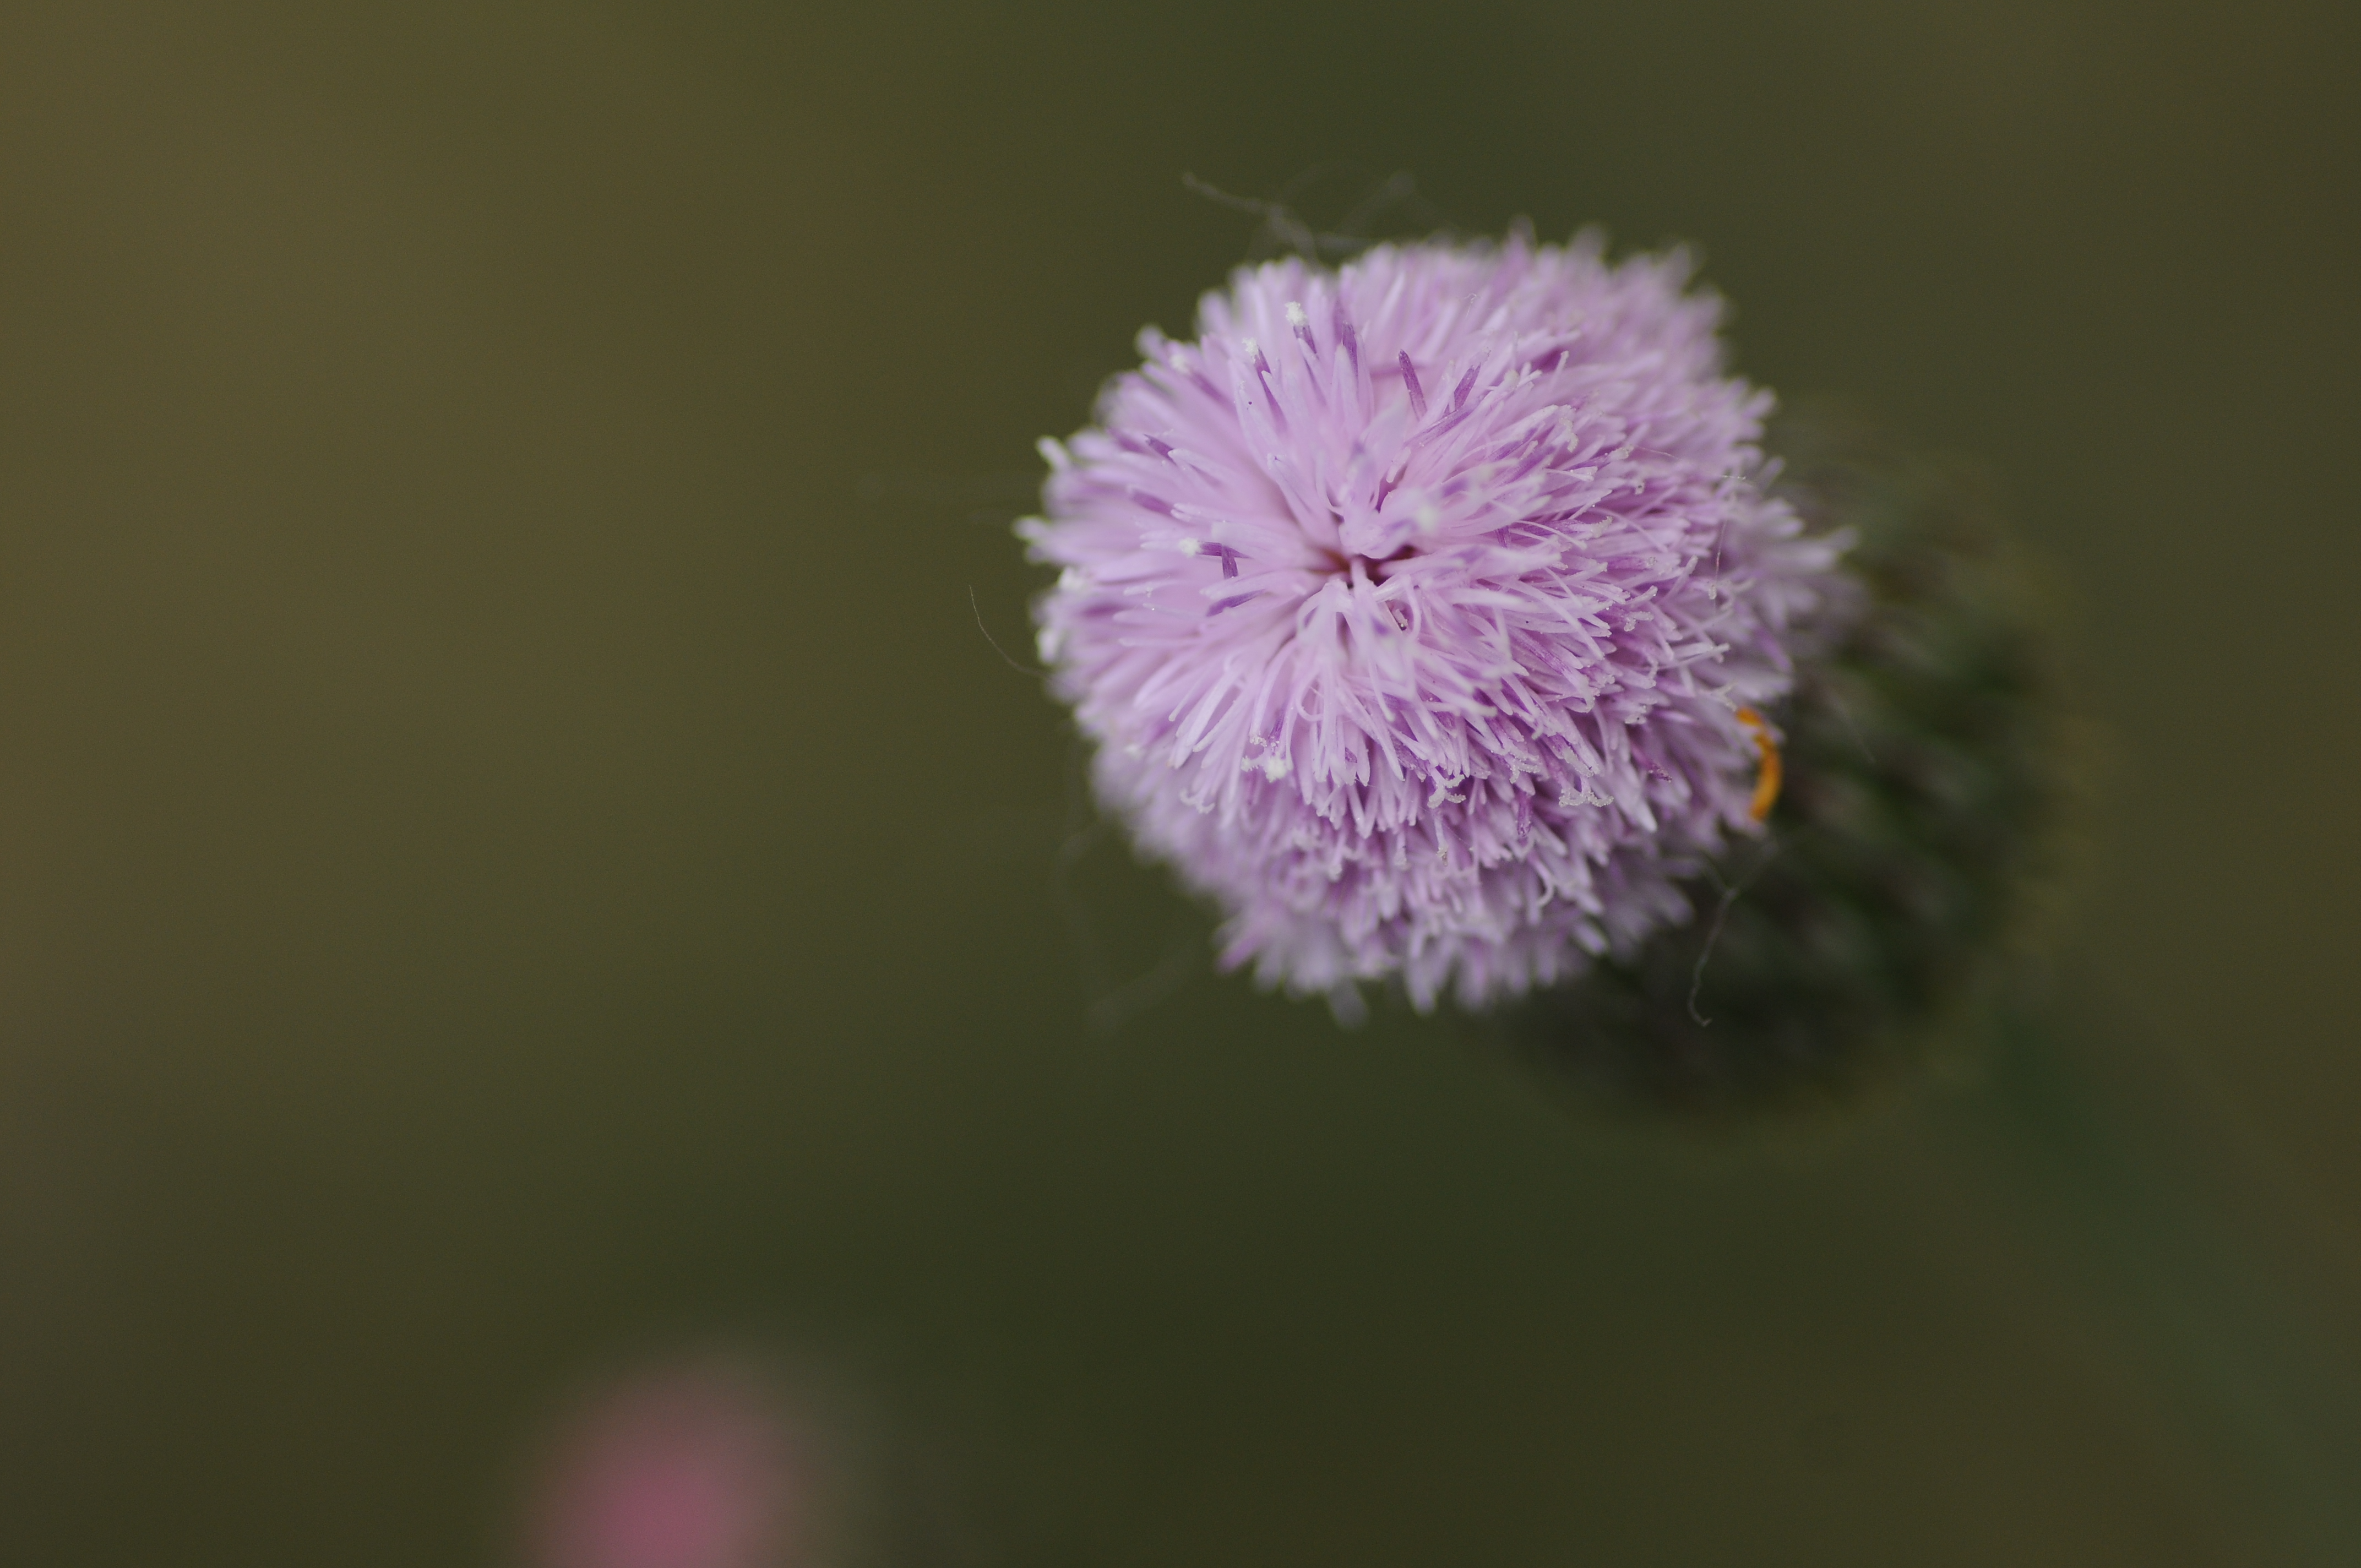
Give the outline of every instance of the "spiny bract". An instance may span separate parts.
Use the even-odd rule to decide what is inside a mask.
[[[1035,609],[1042,657],[1096,749],[1095,787],[1148,850],[1224,908],[1224,964],[1254,963],[1261,980],[1355,1006],[1358,982],[1398,977],[1422,1010],[1447,990],[1473,1007],[1559,981],[1693,913],[1675,883],[1733,835],[1760,831],[1749,810],[1759,751],[1740,708],[1773,708],[1790,687],[1795,647],[1839,609],[1838,540],[1807,538],[1785,504],[1764,494],[1760,434],[1771,397],[1724,372],[1715,297],[1689,291],[1683,256],[1608,262],[1596,238],[1538,247],[1521,234],[1502,244],[1380,246],[1333,272],[1290,260],[1244,269],[1202,302],[1195,342],[1141,333],[1142,366],[1108,384],[1092,426],[1063,444],[1047,441],[1046,516],[1017,525],[1034,557],[1061,569]]]

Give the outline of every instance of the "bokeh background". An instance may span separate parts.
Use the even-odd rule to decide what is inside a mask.
[[[686,1355],[752,1357],[840,1430],[838,1559],[936,1563],[2209,1563],[2260,1561],[2215,1464],[1959,1128],[1957,1082],[1807,1132],[1669,1138],[1596,1126],[1447,1031],[1391,1013],[1359,1032],[1209,971],[1206,922],[1076,810],[1069,729],[983,634],[1026,661],[1029,569],[1007,532],[1038,477],[1034,438],[1075,428],[1143,322],[1180,330],[1257,229],[1180,179],[1266,197],[1322,169],[1308,203],[1406,170],[1442,220],[1700,244],[1746,371],[1793,397],[1842,395],[1910,443],[1973,455],[2061,587],[2060,659],[2110,760],[2047,1004],[2118,1100],[2169,1103],[2179,1179],[2275,1257],[2348,1351],[2360,1204],[2356,628],[2361,12],[2329,1],[1215,5],[95,4],[0,10],[0,1556],[48,1564],[526,1562],[533,1478],[585,1388]]]

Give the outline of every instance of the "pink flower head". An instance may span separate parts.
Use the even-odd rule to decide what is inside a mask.
[[[1398,975],[1422,1010],[1447,989],[1475,1007],[1563,979],[1693,912],[1675,883],[1754,821],[1757,738],[1740,710],[1773,705],[1790,688],[1790,640],[1830,602],[1838,543],[1805,538],[1786,505],[1764,494],[1759,437],[1771,396],[1724,372],[1716,298],[1688,291],[1685,257],[1607,261],[1595,236],[1558,248],[1516,235],[1504,244],[1381,246],[1332,273],[1294,260],[1246,269],[1202,302],[1195,342],[1142,332],[1143,366],[1111,381],[1090,427],[1063,445],[1047,441],[1046,516],[1018,524],[1034,557],[1061,569],[1036,609],[1041,654],[1096,750],[1095,787],[1142,846],[1224,909],[1224,964],[1253,962],[1261,980],[1354,1005],[1358,982]]]

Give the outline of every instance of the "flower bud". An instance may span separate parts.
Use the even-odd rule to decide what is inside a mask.
[[[1993,975],[2052,853],[2061,794],[2059,721],[2026,586],[2002,532],[1957,469],[1885,449],[1858,430],[1821,417],[1774,433],[1788,463],[1775,488],[1816,533],[1851,535],[1841,569],[1861,588],[1850,622],[1828,647],[1797,658],[1794,693],[1777,709],[1783,783],[1764,842],[1734,845],[1682,885],[1697,918],[1656,932],[1631,957],[1602,961],[1576,982],[1535,994],[1494,1020],[1513,1046],[1612,1104],[1647,1112],[1711,1113],[1832,1100],[1922,1058],[1949,1018]]]

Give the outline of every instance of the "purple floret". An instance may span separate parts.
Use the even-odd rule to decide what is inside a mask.
[[[1448,990],[1472,1008],[1559,981],[1693,913],[1676,883],[1736,835],[1762,831],[1749,813],[1759,751],[1736,709],[1773,707],[1790,687],[1792,645],[1840,604],[1837,541],[1805,538],[1787,506],[1766,494],[1759,439],[1771,395],[1723,372],[1717,298],[1689,291],[1682,256],[1607,262],[1596,239],[1537,247],[1520,236],[1502,245],[1379,247],[1333,273],[1290,260],[1242,270],[1202,302],[1194,343],[1142,332],[1143,367],[1109,383],[1092,427],[1047,453],[1046,517],[1018,524],[1034,558],[1062,569],[1036,608],[1041,654],[1096,750],[1095,784],[1143,848],[1224,909],[1224,963],[1253,963],[1261,981],[1353,1005],[1357,982],[1398,976],[1422,1010]]]

